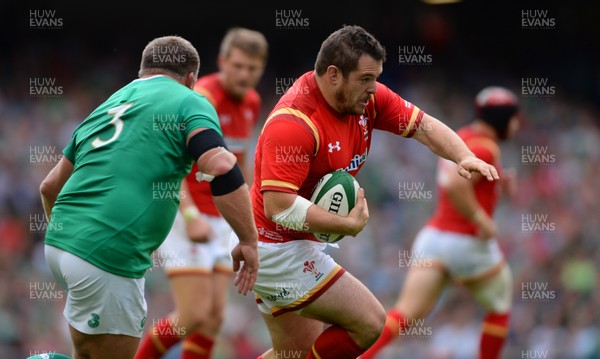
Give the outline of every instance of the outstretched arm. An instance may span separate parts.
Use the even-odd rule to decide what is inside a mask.
[[[477,158],[468,148],[462,139],[455,132],[442,122],[429,115],[424,114],[418,131],[415,132],[414,138],[428,147],[431,151],[439,156],[452,161],[458,165],[458,173],[463,177],[467,179],[471,179],[471,172],[477,172],[484,176],[488,181],[491,181],[499,179],[498,173],[495,167]]]

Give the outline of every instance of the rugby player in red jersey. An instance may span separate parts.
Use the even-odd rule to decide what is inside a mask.
[[[511,176],[503,176],[507,181],[487,181],[476,173],[470,182],[456,174],[451,163],[440,159],[438,170],[439,200],[434,214],[417,236],[411,250],[413,256],[419,259],[409,270],[397,303],[388,311],[386,325],[380,339],[360,359],[371,359],[383,348],[397,337],[412,324],[428,315],[437,302],[445,286],[452,282],[464,285],[486,312],[481,333],[479,359],[499,359],[507,335],[512,293],[512,277],[495,237],[497,230],[492,217],[501,188],[509,191],[514,188],[508,180]],[[477,157],[499,168],[501,164],[499,141],[510,138],[519,127],[517,97],[509,90],[503,87],[491,86],[480,91],[475,100],[477,115],[476,121],[456,131]]]
[[[489,182],[499,178],[496,169],[473,154],[458,135],[447,126],[430,116],[377,81],[385,58],[385,50],[377,40],[360,26],[344,26],[331,34],[322,44],[316,59],[315,69],[300,76],[271,111],[259,136],[255,154],[254,180],[251,191],[255,220],[259,236],[260,267],[254,288],[259,308],[270,333],[273,347],[261,356],[265,359],[281,357],[332,358],[341,359],[358,357],[379,338],[385,323],[385,310],[369,289],[323,252],[327,244],[318,241],[310,232],[322,232],[356,236],[366,225],[369,213],[363,190],[359,190],[357,204],[347,217],[338,216],[313,205],[308,199],[315,184],[326,173],[338,170],[356,175],[368,156],[373,130],[383,130],[405,137],[411,137],[424,144],[435,153],[454,162],[459,175],[471,179],[471,172],[480,172]],[[238,243],[233,235],[232,245]]]
[[[186,359],[210,358],[213,346],[221,327],[233,270],[229,247],[231,227],[220,214],[211,195],[210,182],[196,180],[197,165],[193,165],[192,169],[182,185],[180,211],[169,234],[157,253],[170,281],[174,297],[175,312],[156,322],[145,337],[135,359],[160,358],[172,346],[182,340],[181,358]],[[236,156],[245,178],[250,178],[246,157],[250,146],[250,141],[260,113],[261,99],[255,88],[263,73],[268,57],[268,44],[263,34],[257,31],[239,27],[228,29],[221,43],[218,60],[219,71],[202,77],[196,83],[194,89],[205,97],[216,109],[226,146]],[[208,243],[199,243],[208,239]]]

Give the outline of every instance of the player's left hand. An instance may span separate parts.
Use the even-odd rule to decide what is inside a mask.
[[[238,289],[238,293],[245,295],[252,289],[256,281],[259,262],[257,246],[242,243],[238,243],[231,252],[233,263],[233,269],[237,274],[234,284]]]
[[[476,157],[471,156],[461,160],[458,164],[458,173],[463,177],[469,180],[471,179],[471,172],[477,172],[484,176],[489,181],[498,180],[499,176],[497,171],[495,167]]]

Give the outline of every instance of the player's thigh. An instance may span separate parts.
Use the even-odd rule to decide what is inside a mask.
[[[130,359],[134,357],[138,347],[140,339],[138,338],[125,335],[115,335],[109,334],[89,335],[81,332],[69,326],[71,336],[75,349],[75,359]]]
[[[215,271],[212,276],[212,307],[213,315],[220,317],[224,311],[228,298],[229,293],[232,287],[233,275],[232,273],[221,272],[219,271]]]
[[[297,357],[302,358],[306,357],[311,349],[313,344],[319,335],[324,331],[325,327],[324,323],[318,320],[304,317],[293,312],[289,312],[278,316],[274,316],[270,314],[261,313],[270,335],[273,347],[273,354],[275,358],[290,357]],[[299,354],[301,350],[302,354]]]
[[[178,315],[182,320],[195,322],[204,321],[209,315],[212,303],[213,278],[213,274],[206,272],[199,272],[195,273],[174,275],[169,277],[176,310]]]
[[[512,275],[510,269],[506,263],[501,270],[492,276],[468,283],[464,285],[478,303],[487,311],[497,313],[505,313],[509,311],[511,307],[512,297]]]
[[[382,305],[366,286],[348,272],[344,272],[342,276],[318,298],[303,309],[301,313],[304,316],[320,320],[329,323],[336,324],[347,330],[352,334],[359,333],[364,330],[372,330],[377,331],[381,329],[385,322],[385,311]]]
[[[67,297],[63,313],[69,325],[78,331],[91,336],[108,334],[129,336],[139,338],[142,334],[147,312],[147,305],[144,295],[144,278],[131,278],[119,276],[105,271],[86,261],[66,251],[47,245],[45,249],[47,262],[54,274],[67,291]]]
[[[234,275],[233,266],[233,262],[231,256],[231,251],[230,246],[232,229],[228,222],[222,217],[206,216],[207,221],[210,223],[214,235],[209,244],[211,248],[211,253],[214,262],[213,269],[216,272]]]
[[[423,318],[432,310],[441,294],[448,281],[447,275],[441,267],[437,266],[416,266],[409,268],[396,306],[406,319],[410,319]]]

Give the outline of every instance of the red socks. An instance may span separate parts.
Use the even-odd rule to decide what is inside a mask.
[[[388,310],[386,322],[382,333],[379,338],[360,358],[363,359],[373,359],[377,353],[381,350],[392,341],[399,336],[399,331],[405,329],[408,323],[404,319],[402,315],[394,308]]]
[[[480,354],[479,359],[499,359],[508,331],[509,313],[499,314],[488,313],[485,317],[484,320],[480,345]],[[359,358],[364,359],[373,359],[377,353],[398,336],[400,331],[406,329],[407,322],[403,318],[401,314],[394,309],[388,311],[386,323],[380,338]]]
[[[179,329],[172,326],[172,321],[168,316],[158,321],[149,332],[142,340],[134,359],[159,359],[174,345],[184,338],[179,332]],[[183,339],[181,359],[207,359],[210,357],[214,343],[214,340],[199,333],[192,333]]]
[[[210,338],[199,333],[193,333],[186,337],[182,345],[182,359],[209,359],[211,354],[214,343],[214,339]]]
[[[181,340],[181,336],[177,334],[179,330],[171,325],[171,319],[167,317],[160,319],[156,325],[155,323],[147,335],[142,339],[134,359],[160,359],[167,350]]]
[[[499,359],[508,331],[509,313],[499,314],[489,313],[485,316],[482,330],[482,334],[480,342],[480,354],[479,359]]]
[[[338,326],[329,326],[316,340],[311,351],[305,359],[356,359],[359,355],[363,353],[365,349],[361,348],[349,334],[347,331]]]

